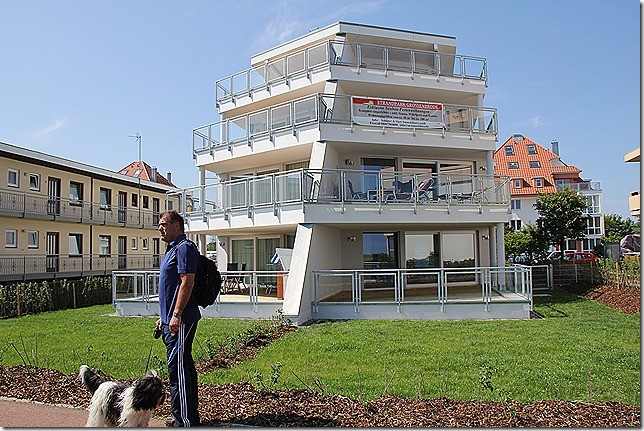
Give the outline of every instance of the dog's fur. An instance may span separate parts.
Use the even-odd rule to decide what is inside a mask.
[[[85,427],[146,427],[154,411],[165,399],[165,392],[162,381],[152,369],[144,376],[130,385],[111,381],[105,381],[87,366],[82,364],[79,373],[81,380],[93,395],[89,405],[89,416]]]

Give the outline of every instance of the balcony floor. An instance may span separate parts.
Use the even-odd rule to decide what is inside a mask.
[[[482,296],[481,285],[476,286],[450,286],[447,292],[447,301],[453,302],[482,301]],[[438,290],[436,286],[430,287],[419,287],[415,288],[407,287],[404,291],[404,302],[419,302],[438,301]],[[361,302],[395,302],[393,289],[363,289],[361,295]],[[525,298],[513,292],[507,291],[500,292],[493,289],[491,299],[493,302],[514,301],[527,301]],[[320,300],[321,303],[330,302],[352,302],[352,295],[351,291],[341,291]]]

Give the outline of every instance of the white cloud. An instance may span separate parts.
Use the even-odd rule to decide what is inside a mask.
[[[66,126],[67,122],[67,118],[62,119],[55,119],[54,123],[42,129],[30,133],[30,137],[35,138],[42,138],[46,137],[52,133]]]
[[[531,127],[536,128],[540,127],[542,124],[541,118],[540,116],[536,116],[531,118],[528,120],[528,123]]]

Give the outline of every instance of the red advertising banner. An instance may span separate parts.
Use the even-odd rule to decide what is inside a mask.
[[[445,123],[443,117],[443,105],[439,103],[420,102],[377,98],[356,97],[352,96],[352,117],[354,122],[361,125],[384,126],[411,128],[422,128],[443,127]]]

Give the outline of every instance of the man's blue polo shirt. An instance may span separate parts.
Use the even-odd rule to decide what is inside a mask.
[[[160,265],[159,292],[160,314],[163,323],[169,324],[173,313],[181,280],[178,274],[195,274],[197,269],[198,259],[197,251],[194,245],[186,240],[186,234],[181,234],[168,244],[166,253]],[[182,313],[182,323],[190,324],[196,322],[202,317],[193,294]]]

